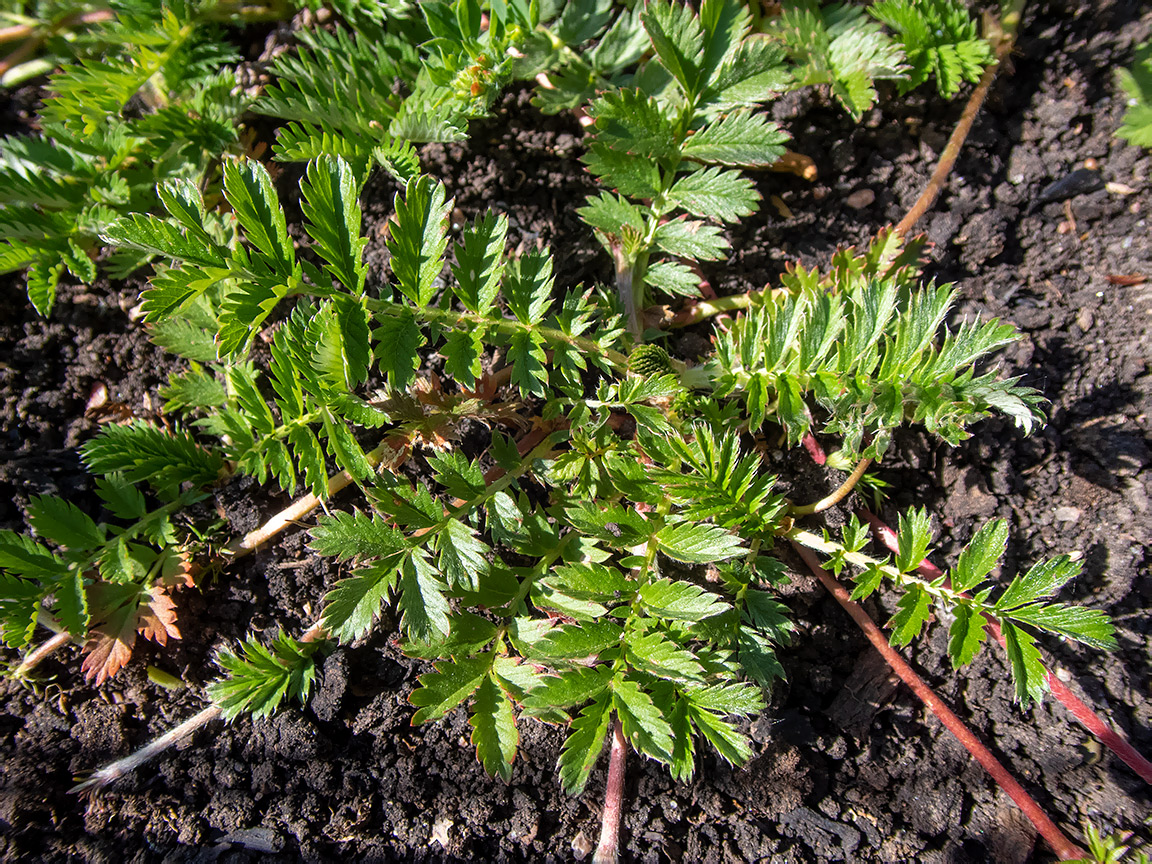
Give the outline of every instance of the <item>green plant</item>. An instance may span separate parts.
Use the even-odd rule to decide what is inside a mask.
[[[1136,864],[1146,864],[1150,860],[1148,852],[1135,849],[1127,843],[1131,838],[1131,834],[1102,836],[1095,826],[1088,824],[1083,828],[1088,845],[1089,856],[1075,860],[1075,864],[1113,864],[1128,859]],[[1132,858],[1128,857],[1131,852]]]
[[[9,645],[27,646],[36,621],[52,613],[76,641],[109,630],[113,645],[85,670],[111,675],[137,631],[176,636],[170,606],[156,606],[183,557],[170,515],[234,473],[319,501],[354,482],[364,495],[358,510],[331,507],[311,532],[312,547],[346,570],[305,633],[249,640],[218,655],[224,676],[208,689],[214,704],[200,718],[266,717],[288,698],[308,700],[318,653],[369,634],[389,602],[398,610],[405,651],[432,664],[411,698],[418,724],[466,707],[478,757],[490,774],[510,777],[525,717],[567,727],[558,771],[566,790],[583,790],[611,729],[616,782],[626,746],[689,779],[700,745],[737,764],[752,753],[736,722],[762,710],[764,690],[785,675],[774,650],[792,637],[787,609],[772,590],[788,576],[776,544],[783,539],[822,553],[835,573],[853,567],[858,599],[887,586],[900,594],[890,641],[903,647],[919,636],[933,612],[952,618],[948,655],[957,668],[971,662],[993,622],[1000,627],[1020,703],[1039,699],[1047,683],[1033,633],[1049,633],[1107,650],[1115,644],[1105,615],[1051,600],[1080,566],[1065,555],[1036,565],[998,589],[989,578],[1007,546],[1005,523],[983,526],[947,575],[920,572],[933,535],[923,510],[902,518],[894,560],[864,556],[865,530],[853,517],[837,537],[802,529],[796,520],[821,508],[790,503],[756,451],[755,434],[768,429],[790,445],[815,432],[840,437],[857,479],[906,423],[956,444],[981,417],[1004,414],[1026,433],[1042,422],[1039,394],[987,362],[1017,334],[995,321],[944,327],[955,291],[920,281],[920,242],[885,229],[865,251],[841,250],[824,271],[795,266],[713,336],[714,353],[695,367],[642,340],[647,288],[690,295],[699,283],[690,262],[718,257],[728,247],[721,226],[754,213],[759,194],[741,170],[775,161],[786,134],[754,109],[783,88],[824,82],[855,117],[875,100],[874,80],[904,75],[904,51],[857,7],[792,4],[760,35],[739,3],[706,0],[698,11],[659,0],[619,15],[601,1],[561,10],[457,0],[360,35],[312,33],[296,56],[279,60],[257,110],[290,120],[275,148],[278,160],[307,162],[299,185],[304,241],[295,241],[269,170],[218,146],[220,194],[204,194],[200,164],[152,177],[166,216],[139,205],[98,223],[99,236],[128,260],[156,262],[140,308],[154,342],[189,360],[161,393],[176,430],[138,423],[104,430],[83,449],[110,511],[131,526],[101,524],[58,499],[37,499],[28,512],[33,529],[62,552],[10,532],[0,537],[3,632]],[[556,291],[549,251],[507,254],[507,216],[483,213],[451,240],[446,188],[420,172],[411,140],[459,138],[507,80],[543,73],[538,102],[553,111],[595,94],[587,110],[595,125],[584,164],[617,193],[594,196],[580,212],[615,259],[618,299],[578,288]],[[942,59],[969,31],[952,3],[916,3],[874,8],[902,36],[914,69],[936,65],[942,93],[963,76]],[[402,181],[387,229],[390,274],[369,271],[359,196],[373,164]],[[59,120],[64,131],[120,123],[124,100],[149,80],[142,66],[92,110],[73,103]],[[112,75],[84,66],[61,91],[76,98]],[[947,14],[947,34],[917,42],[915,22]],[[217,552],[237,554],[259,541],[244,538]],[[492,427],[484,446],[461,428]],[[148,483],[159,506],[148,511],[141,485]],[[656,53],[630,71],[648,41]],[[430,36],[417,55],[410,40]]]
[[[979,34],[976,22],[971,18],[965,4],[959,0],[883,0],[869,7],[868,13],[894,31],[903,45],[909,68],[907,80],[900,83],[901,92],[905,92],[925,82],[931,73],[941,96],[952,97],[957,93],[963,82],[976,83],[984,69],[994,60],[992,48]]]
[[[1152,42],[1146,42],[1136,49],[1133,67],[1128,70],[1119,70],[1119,81],[1128,98],[1128,109],[1125,114],[1123,124],[1117,131],[1117,135],[1138,146],[1152,147]]]
[[[4,138],[0,149],[0,273],[26,269],[28,296],[39,313],[47,315],[54,304],[57,284],[65,268],[82,283],[91,284],[97,275],[98,234],[120,214],[149,211],[154,208],[156,182],[175,177],[201,183],[223,154],[242,150],[234,122],[248,101],[237,94],[234,74],[219,67],[235,59],[230,47],[222,42],[209,14],[213,4],[179,3],[165,5],[155,16],[123,14],[101,26],[101,39],[111,47],[98,59],[85,59],[52,76],[39,134]],[[122,278],[145,262],[145,255],[124,251],[110,257],[104,264],[109,275]]]
[[[192,270],[168,270],[145,295],[146,313],[159,322],[203,301],[216,309],[214,343],[225,359],[177,380],[169,392],[212,390],[212,399],[173,398],[171,407],[220,442],[236,470],[291,487],[298,473],[321,496],[324,455],[316,434],[326,437],[328,454],[362,484],[371,509],[322,517],[312,536],[315,550],[357,566],[326,598],[318,632],[344,642],[366,634],[389,596],[395,598],[409,653],[436,663],[412,697],[421,723],[468,702],[478,755],[490,772],[508,776],[515,755],[517,714],[571,725],[559,770],[566,788],[581,790],[615,716],[632,748],[689,778],[698,737],[736,763],[750,752],[729,719],[759,710],[759,689],[783,674],[773,648],[789,637],[786,610],[769,590],[786,572],[770,551],[777,538],[795,539],[861,571],[858,594],[871,593],[885,576],[904,593],[892,640],[905,645],[920,632],[933,605],[956,616],[949,652],[958,667],[972,659],[989,615],[1002,619],[1021,701],[1038,698],[1044,686],[1027,626],[1109,648],[1112,630],[1101,614],[1046,601],[1077,569],[1068,558],[1037,565],[992,601],[990,588],[969,599],[960,593],[981,584],[1004,550],[1004,524],[984,528],[961,558],[949,588],[913,575],[930,542],[926,516],[917,513],[902,524],[896,565],[861,556],[865,532],[853,521],[838,541],[800,530],[742,435],[771,421],[797,440],[823,405],[822,432],[845,434],[849,450],[880,456],[891,428],[911,420],[952,441],[988,410],[1004,410],[1029,429],[1036,420],[1034,392],[972,371],[975,361],[1013,337],[995,321],[936,337],[953,293],[914,288],[914,267],[889,235],[864,255],[842,254],[827,277],[797,268],[780,293],[717,335],[717,359],[691,371],[649,347],[626,359],[623,331],[578,293],[553,306],[549,255],[505,256],[503,219],[482,216],[453,243],[453,281],[437,286],[448,253],[447,220],[451,205],[438,183],[415,177],[397,198],[390,239],[392,278],[376,298],[365,291],[356,185],[341,159],[311,162],[300,187],[318,264],[297,260],[283,233],[284,219],[262,168],[250,161],[225,167],[225,194],[243,229],[231,250],[208,251],[231,276],[223,293],[167,293]],[[482,359],[501,349],[512,385],[528,403],[515,414],[544,424],[527,453],[495,432],[486,473],[478,455],[447,448],[425,456],[427,483],[374,472],[353,429],[392,426],[391,452],[411,448],[414,429],[400,418],[427,357],[437,353],[445,360],[440,403],[482,418]],[[287,693],[305,696],[315,649],[281,641],[273,651],[253,643],[221,659],[230,675],[212,689],[227,715],[270,712]],[[165,233],[156,217],[133,217],[110,228],[108,239],[179,258],[185,255],[196,206],[173,213],[185,227]],[[255,331],[288,295],[307,295],[274,331],[268,379],[240,359]],[[373,368],[388,385],[388,399],[366,402],[355,394]],[[114,431],[92,442],[101,454],[118,449]],[[550,491],[529,497],[520,483],[529,475]],[[616,413],[632,417],[635,434],[619,433]],[[701,565],[714,569],[714,582],[699,581]]]

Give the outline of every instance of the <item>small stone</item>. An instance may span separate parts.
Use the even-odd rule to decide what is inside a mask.
[[[1076,322],[1082,331],[1087,332],[1091,329],[1094,323],[1094,317],[1092,311],[1087,308],[1081,308],[1077,315]]]
[[[438,844],[443,848],[447,849],[449,844],[449,831],[454,825],[453,821],[445,817],[441,817],[435,821],[432,828],[430,840],[430,845],[434,843]]]
[[[594,845],[590,838],[587,837],[583,831],[580,831],[572,841],[571,846],[574,856],[578,860],[582,860],[594,851]]]
[[[1077,508],[1069,506],[1062,506],[1055,509],[1054,518],[1056,522],[1073,523],[1078,522],[1082,514],[1081,510]]]
[[[861,209],[870,205],[875,201],[876,194],[870,189],[864,188],[850,194],[845,200],[846,205],[854,209]]]

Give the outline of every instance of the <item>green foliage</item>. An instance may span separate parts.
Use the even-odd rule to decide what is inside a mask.
[[[882,0],[870,7],[868,12],[895,32],[903,46],[909,68],[908,78],[899,85],[902,93],[922,84],[932,75],[936,80],[937,88],[941,96],[950,98],[958,92],[963,82],[975,83],[994,58],[990,44],[979,36],[977,23],[970,15],[963,0]]]
[[[257,719],[273,713],[286,696],[306,703],[315,679],[314,653],[321,643],[298,641],[279,633],[269,647],[251,638],[242,643],[239,654],[227,648],[218,653],[217,662],[229,675],[209,686],[210,697],[221,706],[223,716],[227,721],[247,712]]]
[[[254,111],[290,121],[280,130],[274,150],[278,161],[308,161],[325,154],[342,157],[362,177],[368,164],[379,164],[399,179],[407,179],[418,172],[418,158],[409,141],[457,140],[461,131],[450,125],[447,117],[440,118],[439,125],[429,123],[424,136],[413,128],[401,129],[404,100],[393,92],[398,81],[411,81],[416,74],[417,58],[413,45],[427,37],[413,31],[413,23],[405,21],[400,33],[386,32],[376,25],[366,25],[353,34],[343,29],[310,31],[302,36],[307,42],[294,53],[281,54],[271,66],[275,79],[253,106]]]
[[[52,76],[38,134],[4,138],[0,148],[0,273],[26,269],[29,298],[42,315],[50,314],[58,285],[65,271],[82,284],[91,284],[97,278],[96,255],[99,235],[119,216],[155,211],[157,182],[180,178],[210,186],[215,180],[213,166],[222,154],[240,149],[235,122],[246,106],[246,98],[232,94],[236,87],[235,75],[223,66],[236,60],[211,21],[212,4],[178,3],[155,9],[152,16],[123,13],[101,27],[97,40],[102,48]],[[122,277],[145,262],[153,250],[141,246],[108,259],[108,274]]]
[[[617,287],[633,334],[639,337],[649,287],[670,293],[697,294],[698,277],[674,259],[715,260],[729,248],[719,226],[756,212],[760,195],[739,169],[769,165],[782,155],[786,133],[752,109],[781,89],[783,53],[750,38],[751,18],[744,6],[724,0],[706,2],[698,14],[687,7],[654,0],[638,16],[656,54],[636,72],[631,81],[604,91],[586,108],[595,125],[584,161],[591,173],[623,198],[601,193],[578,212],[617,263]],[[686,214],[670,220],[680,210]]]
[[[1120,84],[1128,99],[1128,109],[1123,118],[1123,124],[1117,131],[1117,135],[1135,145],[1152,148],[1152,42],[1145,42],[1136,49],[1133,66],[1118,73]]]
[[[1029,433],[1042,419],[1039,393],[1012,380],[998,380],[995,371],[977,375],[975,363],[1015,338],[1014,329],[994,321],[966,323],[937,340],[937,332],[956,296],[950,286],[913,287],[905,254],[883,236],[862,256],[847,251],[838,255],[827,278],[798,266],[782,279],[786,291],[768,295],[717,339],[715,394],[740,394],[753,427],[759,427],[772,407],[791,443],[798,443],[814,424],[809,399],[825,412],[824,432],[843,436],[846,452],[876,459],[883,455],[890,443],[892,429],[910,420],[952,444],[969,437],[965,427],[996,410],[1010,417],[1018,427]],[[824,286],[830,282],[838,287],[834,294]]]
[[[1093,825],[1088,824],[1083,827],[1089,853],[1087,857],[1072,860],[1072,864],[1117,864],[1122,861],[1130,861],[1134,864],[1148,864],[1150,858],[1147,852],[1135,849],[1129,842],[1131,834],[1102,835]],[[1132,857],[1128,858],[1130,852]]]
[[[870,596],[886,578],[903,592],[890,623],[892,644],[904,647],[918,637],[934,614],[945,613],[953,619],[949,631],[948,653],[955,669],[970,663],[987,637],[986,625],[995,619],[1000,625],[1018,700],[1024,705],[1040,701],[1048,685],[1046,671],[1032,630],[1062,637],[1103,651],[1116,649],[1114,626],[1101,611],[1048,600],[1080,572],[1080,562],[1066,555],[1040,562],[1011,580],[995,600],[991,597],[996,587],[986,582],[1004,554],[1008,534],[1005,521],[998,520],[982,526],[961,553],[955,569],[929,582],[917,572],[933,538],[927,511],[917,510],[902,516],[897,534],[898,551],[894,561],[870,558],[855,551],[863,546],[860,525],[854,521],[844,528],[841,544],[793,529],[791,538],[832,556],[832,568],[837,572],[848,564],[859,570],[851,597],[856,601]]]
[[[9,647],[28,646],[37,621],[56,623],[86,646],[85,674],[101,682],[127,662],[135,637],[179,638],[170,589],[192,581],[175,514],[234,473],[326,501],[310,545],[341,569],[315,624],[299,642],[283,634],[218,654],[224,676],[209,689],[226,718],[267,716],[289,697],[307,701],[324,638],[350,645],[395,620],[406,652],[431,664],[411,696],[416,724],[466,709],[478,759],[490,774],[510,779],[525,718],[567,727],[557,769],[567,791],[582,791],[617,720],[631,749],[691,779],[700,746],[737,765],[753,754],[738,722],[764,709],[764,693],[786,675],[775,651],[794,637],[788,610],[773,588],[788,577],[774,546],[781,537],[817,548],[837,573],[854,568],[856,600],[894,587],[893,644],[909,645],[935,616],[950,615],[948,654],[956,668],[971,662],[998,620],[1020,701],[1039,699],[1046,681],[1037,638],[1045,634],[1108,650],[1116,643],[1105,615],[1052,599],[1080,569],[1068,556],[1040,563],[1000,587],[992,581],[1008,540],[1003,521],[981,528],[947,577],[927,580],[916,572],[934,539],[926,510],[903,516],[894,560],[865,557],[866,530],[853,516],[837,540],[806,533],[764,462],[763,430],[772,423],[782,444],[797,444],[814,430],[844,440],[840,459],[884,456],[895,428],[910,421],[954,444],[977,419],[999,412],[1027,432],[1041,421],[1039,395],[986,362],[1017,333],[995,321],[944,328],[956,292],[919,281],[922,244],[883,230],[865,251],[840,250],[823,273],[797,265],[712,336],[713,353],[692,367],[655,344],[638,344],[649,290],[694,295],[700,278],[693,264],[726,256],[725,227],[756,213],[760,194],[748,171],[775,163],[788,136],[760,110],[771,97],[795,85],[826,83],[855,117],[873,104],[876,78],[918,83],[934,70],[942,93],[978,72],[980,43],[957,2],[887,0],[871,12],[901,36],[902,50],[861,7],[790,2],[766,34],[754,34],[751,12],[735,0],[705,0],[696,7],[660,0],[620,11],[607,0],[551,4],[458,0],[388,8],[347,0],[336,7],[359,30],[304,33],[299,51],[279,57],[256,110],[285,120],[274,153],[280,161],[306,161],[296,191],[254,158],[235,158],[237,99],[206,7],[167,6],[160,21],[117,19],[122,44],[55,76],[45,134],[4,144],[0,264],[27,267],[33,300],[45,311],[64,270],[91,281],[95,236],[110,243],[123,267],[155,259],[140,309],[153,342],[189,361],[163,388],[165,422],[108,425],[81,449],[111,522],[55,497],[31,499],[28,535],[0,531],[0,633]],[[446,185],[420,173],[411,141],[460,139],[508,80],[540,75],[535,100],[547,112],[584,105],[593,124],[583,162],[605,187],[578,211],[615,260],[619,303],[590,289],[557,287],[564,274],[545,247],[509,253],[509,216],[488,212],[456,227]],[[374,164],[400,180],[384,230],[368,234],[359,196]],[[365,500],[355,511],[325,498],[352,479]],[[373,242],[386,247],[386,265],[365,253]]]
[[[833,95],[850,115],[857,120],[875,103],[877,96],[874,84],[876,80],[901,80],[909,71],[903,49],[883,32],[879,24],[869,20],[864,7],[837,2],[820,8],[815,0],[790,0],[784,4],[783,14],[773,24],[772,33],[785,47],[796,65],[793,74],[797,86],[828,84]]]
[[[173,514],[203,497],[196,489],[184,492],[166,504],[149,511],[144,496],[123,473],[109,473],[97,483],[97,493],[107,509],[126,524],[98,522],[72,503],[54,496],[32,496],[26,518],[36,537],[0,530],[0,637],[9,648],[29,645],[38,622],[54,622],[85,648],[83,672],[99,685],[128,662],[138,632],[164,646],[169,638],[180,638],[170,589],[189,583],[186,557],[179,543]]]

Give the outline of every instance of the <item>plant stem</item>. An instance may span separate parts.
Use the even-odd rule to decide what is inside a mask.
[[[1152,763],[1137,750],[1124,735],[1111,727],[1089,706],[1076,696],[1070,688],[1055,674],[1046,667],[1045,676],[1051,692],[1065,707],[1073,717],[1147,783],[1152,784]],[[898,550],[896,533],[869,510],[862,510],[861,515],[871,525],[883,544],[893,552]],[[933,580],[945,575],[942,571],[925,558],[918,569],[926,577]],[[1004,641],[999,621],[990,617],[987,627],[992,636],[1003,645]]]
[[[187,738],[200,728],[218,717],[222,710],[220,705],[213,703],[192,717],[139,750],[96,771],[85,781],[73,787],[70,791],[74,793],[85,794],[108,785],[117,780],[154,758],[165,750]]]
[[[627,752],[627,744],[623,734],[621,720],[617,718],[614,725],[611,747],[600,838],[593,860],[593,864],[615,864],[618,860],[619,829],[622,812],[622,802]]]
[[[617,371],[626,371],[629,359],[622,353],[602,346],[594,340],[565,333],[559,329],[537,325],[528,326],[516,320],[504,318],[492,318],[482,314],[430,307],[415,309],[400,303],[373,299],[368,299],[367,304],[371,312],[392,315],[413,313],[427,321],[438,323],[450,328],[464,326],[472,328],[486,327],[508,336],[523,331],[530,331],[537,334],[547,341],[565,343],[579,349],[582,353],[602,357]]]
[[[940,195],[1002,63],[1013,47],[1023,5],[1023,0],[1014,0],[988,35],[993,44],[995,62],[986,69],[964,108],[959,121],[953,131],[924,190],[905,216],[895,227],[897,236],[904,237],[932,206]]]
[[[933,713],[957,738],[1009,796],[1014,800],[1061,860],[1072,860],[1086,855],[1056,825],[983,743],[971,731],[963,722],[923,681],[911,667],[889,643],[880,629],[861,606],[850,599],[848,591],[832,575],[822,568],[815,554],[800,544],[793,542],[793,547],[823,585],[859,626],[867,638],[899,677]]]
[[[816,464],[822,466],[826,463],[827,457],[822,447],[819,442],[810,430],[804,436],[801,443]]]
[[[68,644],[71,640],[71,636],[66,630],[57,633],[24,657],[22,661],[13,673],[13,677],[20,679],[24,678],[41,662],[57,650]]]
[[[811,504],[791,507],[789,512],[793,515],[809,515],[821,512],[839,503],[851,493],[872,462],[871,458],[862,458],[847,479],[831,494]]]
[[[299,520],[320,506],[322,500],[310,492],[273,516],[258,528],[229,544],[221,552],[222,557],[231,560],[247,555],[291,524]],[[333,496],[354,482],[350,472],[342,471],[328,477],[328,497]],[[392,448],[385,441],[365,456],[367,463],[375,468]]]

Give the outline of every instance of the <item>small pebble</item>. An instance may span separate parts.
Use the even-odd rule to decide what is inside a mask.
[[[1054,519],[1058,522],[1074,523],[1078,522],[1082,514],[1081,510],[1077,508],[1069,506],[1063,506],[1056,508],[1054,514]]]
[[[845,200],[846,205],[854,209],[861,209],[870,205],[875,201],[875,193],[870,189],[865,188],[857,191],[849,195]]]
[[[1081,308],[1077,315],[1076,322],[1082,331],[1086,332],[1090,330],[1094,323],[1094,317],[1092,311],[1086,308]]]
[[[430,843],[435,843],[446,849],[449,845],[449,832],[454,824],[452,820],[443,817],[436,820],[432,828]]]
[[[581,830],[572,841],[571,845],[574,856],[577,860],[582,860],[588,856],[595,848],[593,842]]]

